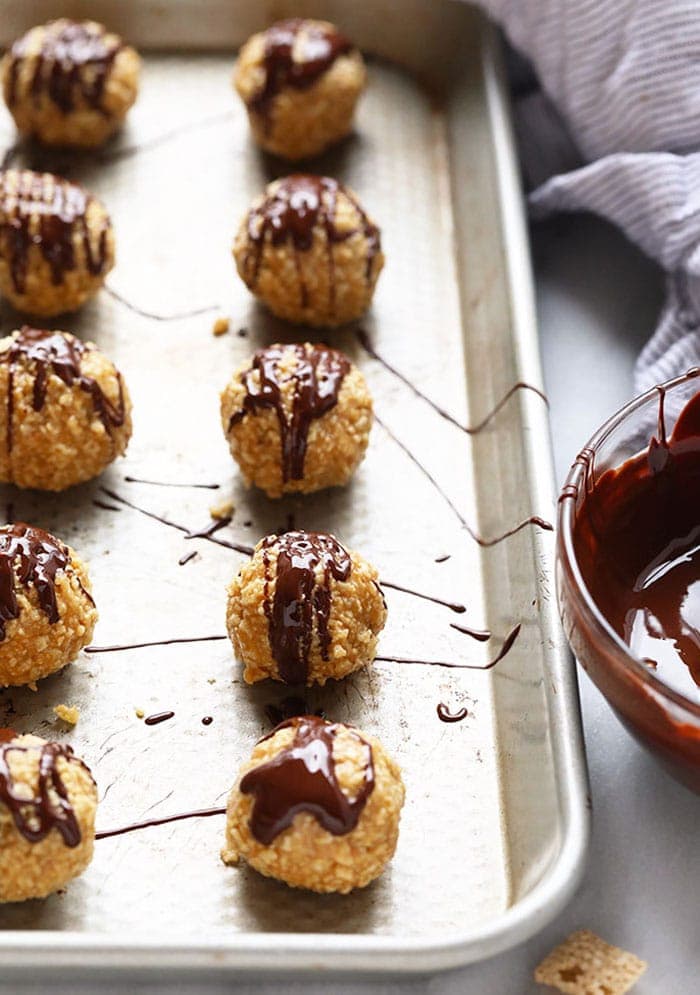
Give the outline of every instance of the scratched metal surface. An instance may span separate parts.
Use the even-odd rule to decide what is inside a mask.
[[[235,275],[230,250],[233,233],[252,196],[281,168],[251,145],[243,111],[229,89],[232,54],[148,54],[139,101],[114,148],[139,150],[106,163],[49,154],[39,164],[79,179],[106,201],[116,228],[118,263],[108,283],[142,309],[169,315],[214,305],[212,313],[162,322],[135,314],[105,292],[61,327],[96,341],[123,371],[134,401],[134,435],[127,455],[96,481],[57,497],[3,489],[1,499],[14,502],[15,514],[63,536],[88,559],[100,616],[95,644],[126,643],[224,633],[225,587],[242,562],[241,555],[201,539],[194,540],[125,506],[97,508],[104,486],[145,509],[192,528],[208,523],[210,505],[232,499],[235,519],[219,536],[250,544],[293,516],[297,526],[331,531],[377,564],[384,578],[468,605],[465,616],[388,589],[389,617],[379,654],[486,664],[514,624],[522,622],[521,636],[501,666],[487,673],[381,663],[335,687],[309,693],[310,704],[380,736],[403,766],[407,792],[398,851],[387,873],[368,889],[345,898],[308,895],[219,862],[224,818],[189,821],[98,842],[93,866],[61,896],[0,910],[0,963],[6,971],[82,965],[163,967],[427,970],[465,962],[517,941],[555,911],[575,884],[585,843],[584,774],[575,691],[552,604],[552,536],[530,528],[492,549],[481,550],[467,535],[445,498],[379,425],[374,426],[368,455],[351,487],[278,503],[242,488],[219,426],[218,395],[232,368],[262,344],[305,335],[265,315]],[[416,2],[393,25],[396,57],[419,73],[374,61],[355,136],[314,166],[352,184],[381,227],[387,262],[366,327],[380,353],[463,422],[478,420],[516,380],[539,380],[522,223],[492,38],[464,7]],[[0,691],[0,723],[73,743],[92,768],[100,789],[98,829],[221,804],[253,742],[268,728],[262,709],[286,695],[280,686],[245,687],[226,640],[88,656],[31,690]],[[553,517],[546,411],[540,397],[524,391],[512,398],[485,432],[470,440],[359,349],[352,329],[331,335],[360,364],[369,381],[380,418],[425,466],[467,520],[488,536],[533,513]],[[111,22],[137,42],[152,42],[156,23],[171,46],[186,43],[187,3],[176,3],[159,19],[147,3],[124,25],[111,5]],[[264,19],[256,5],[241,5],[235,28],[215,2],[205,29],[196,18],[197,45],[235,44]],[[339,17],[360,41],[391,56],[391,30],[380,43],[366,10]],[[125,475],[163,481],[217,483],[218,490],[159,487],[125,482]],[[80,723],[68,734],[51,712],[60,701],[81,707]],[[482,646],[449,626],[459,622],[493,629],[494,639]],[[435,715],[438,701],[470,711],[466,721],[446,726]],[[172,708],[176,718],[150,729],[135,716],[136,707],[150,713]],[[231,316],[230,334],[214,339],[210,327],[218,313]],[[17,5],[2,4],[8,33],[19,29]],[[46,2],[20,14],[28,22],[57,11]],[[11,145],[12,123],[3,112],[0,134]],[[340,16],[333,3],[303,8]],[[3,310],[2,328],[14,327],[15,317]],[[198,555],[182,567],[177,561],[191,549]]]

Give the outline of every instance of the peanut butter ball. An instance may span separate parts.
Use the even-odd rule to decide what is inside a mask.
[[[370,305],[376,282],[384,262],[379,230],[363,210],[355,194],[332,178],[297,174],[272,182],[254,203],[236,235],[233,252],[239,274],[249,290],[279,318],[314,326],[338,326],[360,317]]]
[[[376,569],[355,552],[347,551],[333,535],[293,530],[285,534],[267,536],[257,544],[252,559],[243,566],[228,588],[227,627],[236,657],[246,666],[243,675],[246,682],[253,683],[269,678],[290,684],[323,685],[329,678],[340,679],[372,662],[375,655],[377,637],[386,622],[386,608]]]
[[[110,219],[103,205],[80,186],[48,173],[9,169],[0,173],[0,292],[18,310],[41,316],[51,316],[76,310],[99,290],[114,263],[114,237]]]
[[[98,616],[91,594],[91,587],[86,566],[71,548],[44,530],[20,522],[0,527],[0,687],[31,684],[61,669],[72,661],[91,639]]]
[[[349,133],[352,127],[355,106],[367,80],[362,55],[330,22],[295,18],[276,23],[266,30],[251,37],[241,49],[234,73],[234,86],[246,106],[253,135],[257,143],[265,150],[289,160],[300,160],[317,154]]]
[[[140,60],[135,50],[102,25],[92,21],[79,22],[62,18],[33,28],[13,43],[0,66],[4,98],[20,133],[48,145],[91,147],[100,145],[119,128],[137,96]]]
[[[376,739],[340,723],[331,723],[311,715],[286,720],[256,745],[228,798],[226,840],[221,859],[231,865],[242,857],[259,872],[296,887],[318,892],[348,893],[355,888],[363,887],[380,875],[396,850],[404,788],[399,768]]]
[[[306,344],[274,345],[256,352],[252,358],[237,369],[221,395],[221,413],[222,425],[233,456],[240,468],[246,484],[258,486],[271,498],[294,492],[309,493],[329,487],[346,485],[365,455],[372,421],[372,401],[363,375],[342,352],[327,347]]]
[[[0,729],[0,903],[43,898],[61,888],[84,871],[92,860],[94,845],[94,823],[98,799],[96,786],[89,769],[73,752],[70,746],[46,741],[34,735],[17,736],[10,730]]]
[[[25,488],[58,491],[95,477],[114,459],[125,452],[131,433],[131,404],[127,388],[115,366],[91,343],[84,342],[67,333],[25,327],[0,340],[0,481]]]

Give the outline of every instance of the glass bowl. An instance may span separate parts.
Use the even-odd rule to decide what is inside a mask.
[[[572,466],[559,499],[556,567],[556,583],[560,612],[566,636],[576,657],[626,727],[676,778],[700,794],[700,689],[685,693],[664,682],[634,654],[598,608],[584,580],[575,545],[575,524],[588,488],[593,487],[604,471],[617,467],[646,449],[653,438],[670,437],[679,414],[687,402],[700,391],[700,369],[691,371],[636,398],[611,417],[588,442]]]

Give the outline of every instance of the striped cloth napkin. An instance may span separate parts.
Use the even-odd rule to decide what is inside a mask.
[[[627,236],[662,266],[667,275],[667,296],[656,331],[635,363],[635,388],[640,391],[700,363],[700,0],[480,0],[480,7],[503,27],[513,46],[531,60],[543,89],[523,95],[516,101],[516,129],[520,143],[532,216],[537,217],[556,210],[593,212],[617,224]]]

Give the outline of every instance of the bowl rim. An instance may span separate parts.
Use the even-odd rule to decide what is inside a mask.
[[[579,596],[579,609],[584,611],[593,627],[610,644],[615,665],[633,674],[650,690],[700,720],[700,700],[694,700],[664,683],[633,654],[629,647],[610,624],[597,606],[585,582],[578,565],[573,540],[576,507],[581,488],[585,484],[588,460],[577,458],[569,470],[558,500],[557,523],[557,564],[567,572]],[[662,396],[691,381],[700,379],[700,367],[693,367],[684,373],[654,386],[626,403],[605,421],[582,448],[580,455],[591,451],[595,454],[616,428],[654,397]]]

